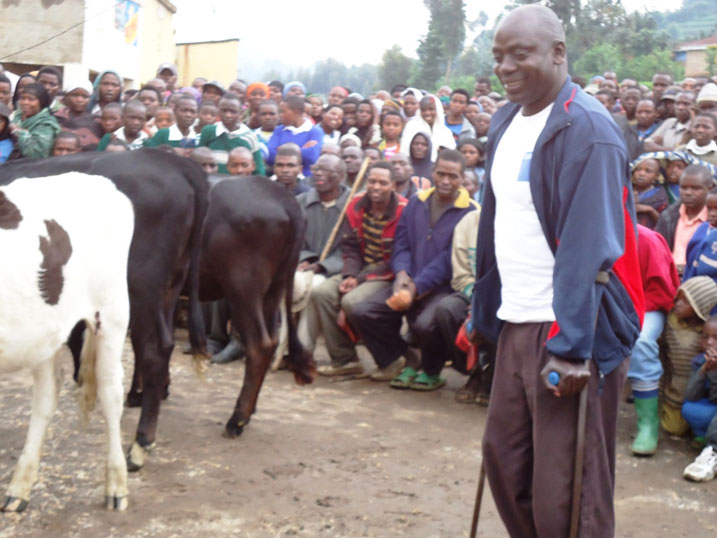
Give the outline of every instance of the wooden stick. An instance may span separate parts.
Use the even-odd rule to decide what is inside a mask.
[[[325,260],[329,253],[332,245],[340,228],[348,207],[349,203],[353,198],[360,185],[363,181],[363,177],[368,167],[370,160],[369,158],[365,158],[357,176],[353,184],[349,195],[339,215],[338,219],[318,260],[319,263]]]
[[[484,460],[482,460],[476,497],[472,522],[471,525],[470,538],[476,538],[477,534],[480,510],[481,508],[486,473]]]
[[[583,469],[585,446],[585,434],[588,388],[587,384],[581,391],[579,399],[579,407],[577,427],[577,433],[575,463],[574,471],[570,526],[569,534],[570,538],[577,538],[578,534],[580,515],[580,507],[582,488]]]

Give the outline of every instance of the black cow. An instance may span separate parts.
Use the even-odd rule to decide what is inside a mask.
[[[128,457],[128,466],[132,471],[140,467],[154,443],[161,397],[165,397],[169,381],[169,359],[174,345],[173,332],[173,316],[182,285],[187,280],[189,295],[189,332],[193,355],[197,358],[206,358],[206,340],[198,293],[201,233],[208,206],[208,188],[205,174],[196,163],[167,152],[147,149],[124,153],[84,153],[42,160],[13,162],[0,166],[0,186],[18,178],[46,176],[71,171],[78,171],[107,177],[133,202],[135,216],[135,229],[129,253],[128,279],[130,298],[130,319],[131,339],[135,355],[135,374],[128,398],[128,404],[142,406],[136,437]],[[82,330],[75,330],[69,343],[74,355],[81,346]]]
[[[307,223],[293,195],[281,186],[262,177],[254,176],[219,181],[211,188],[209,208],[203,234],[200,273],[200,297],[203,302],[226,298],[232,310],[232,327],[240,336],[248,351],[243,385],[233,413],[225,428],[225,437],[239,436],[255,410],[259,392],[277,344],[277,327],[279,302],[284,299],[290,313],[294,276]],[[299,341],[294,323],[290,320],[288,325],[289,343],[288,367],[293,373],[298,384],[310,383],[313,379],[315,362]]]

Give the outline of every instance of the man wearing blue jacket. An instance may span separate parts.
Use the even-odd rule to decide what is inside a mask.
[[[485,192],[477,241],[477,272],[472,307],[473,323],[479,335],[498,344],[494,380],[483,443],[484,464],[496,505],[511,537],[567,537],[569,533],[579,394],[584,386],[587,391],[587,414],[579,536],[597,538],[614,536],[614,507],[615,434],[618,404],[627,370],[627,357],[640,332],[643,298],[637,254],[633,199],[629,183],[629,160],[621,133],[601,103],[582,91],[568,76],[565,37],[560,21],[552,11],[536,4],[513,9],[500,23],[493,41],[494,69],[511,102],[494,115],[488,137]],[[547,380],[549,371],[557,371],[561,378],[556,387]]]
[[[461,186],[466,162],[460,152],[446,149],[439,153],[433,172],[434,187],[418,194],[409,201],[399,220],[395,236],[391,263],[395,278],[393,286],[354,306],[349,319],[377,363],[379,370],[371,376],[375,380],[390,380],[400,372],[405,362],[403,358],[407,345],[399,334],[404,314],[423,357],[445,353],[448,344],[443,340],[435,318],[435,310],[441,299],[452,292],[450,284],[452,274],[451,253],[453,231],[456,225],[467,212],[475,210],[477,205]],[[412,368],[405,369],[402,388],[415,388],[419,390],[432,390],[440,387],[444,382],[438,375],[419,374]],[[407,299],[399,305],[393,304],[394,296],[400,293]]]

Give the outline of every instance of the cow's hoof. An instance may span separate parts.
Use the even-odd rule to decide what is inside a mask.
[[[0,511],[7,512],[23,512],[28,505],[28,500],[17,498],[18,497],[7,496],[4,501],[4,502]]]
[[[154,443],[145,448],[135,441],[132,445],[127,455],[126,460],[128,472],[137,472],[144,466],[152,450],[156,444]]]
[[[128,507],[128,496],[127,495],[123,496],[105,496],[105,509],[112,511],[125,511]]]
[[[226,438],[233,439],[238,437],[242,434],[244,426],[249,422],[243,419],[238,421],[232,418],[227,422],[223,436]]]
[[[142,393],[130,391],[127,396],[126,407],[131,408],[136,408],[142,406],[142,397],[143,399]]]

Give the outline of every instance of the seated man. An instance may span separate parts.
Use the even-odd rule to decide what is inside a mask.
[[[335,238],[326,255],[321,258],[332,231],[344,206],[347,202],[350,192],[344,183],[346,173],[344,164],[337,156],[325,155],[319,158],[311,169],[314,180],[314,188],[298,196],[297,200],[307,221],[307,226],[297,268],[297,273],[305,273],[310,277],[309,289],[316,287],[326,279],[340,272],[343,265],[339,239]],[[306,316],[301,316],[298,328],[299,337],[303,345],[313,350],[317,328],[308,326]]]
[[[343,270],[330,278],[313,290],[306,313],[309,325],[316,327],[317,332],[324,335],[331,363],[318,369],[320,375],[334,375],[357,374],[363,371],[357,357],[354,345],[347,333],[338,326],[337,317],[341,308],[346,316],[350,316],[354,305],[370,297],[379,291],[389,288],[393,276],[390,261],[396,227],[407,201],[395,193],[395,171],[386,161],[375,163],[367,172],[366,191],[353,199],[349,204],[340,234],[343,259]]]
[[[415,196],[410,200],[398,224],[392,259],[392,268],[396,276],[393,286],[378,293],[365,302],[355,305],[348,318],[373,356],[379,368],[373,379],[388,379],[401,372],[391,383],[397,388],[414,388],[418,390],[435,390],[446,382],[438,376],[423,372],[419,375],[412,367],[402,370],[407,344],[400,336],[402,317],[406,315],[412,335],[421,350],[423,364],[435,361],[436,356],[444,354],[448,344],[439,331],[435,313],[438,303],[451,292],[451,245],[454,228],[464,215],[478,207],[461,186],[465,169],[463,154],[454,150],[444,150],[439,153],[433,172],[434,187]]]
[[[432,356],[423,361],[423,370],[430,375],[439,375],[447,360],[451,360],[454,368],[462,373],[469,374],[469,378],[465,384],[456,394],[456,401],[463,403],[475,403],[487,407],[492,375],[492,367],[495,357],[495,346],[486,342],[480,345],[478,363],[469,370],[467,353],[456,346],[456,338],[461,326],[468,317],[475,279],[476,269],[476,240],[480,215],[480,209],[466,213],[454,229],[451,254],[452,272],[451,287],[455,292],[441,299],[436,310],[437,322],[447,346],[445,354]]]
[[[309,191],[310,187],[301,172],[302,167],[301,152],[299,146],[293,143],[286,143],[278,148],[274,163],[274,175],[272,179],[277,181],[296,196]]]

